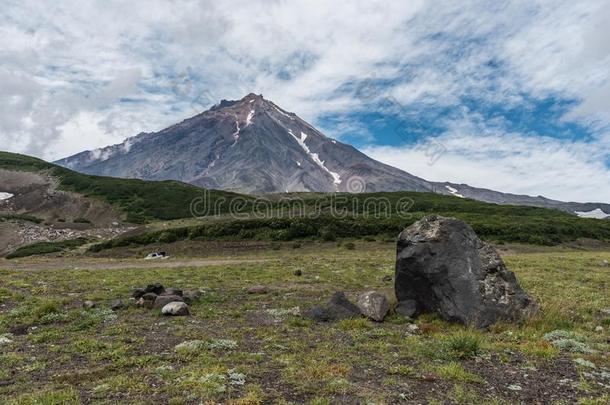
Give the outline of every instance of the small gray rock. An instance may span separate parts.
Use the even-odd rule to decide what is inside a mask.
[[[194,290],[192,291],[185,291],[183,295],[183,298],[185,302],[190,303],[197,301],[202,297],[203,293],[203,292],[198,290]]]
[[[332,315],[329,310],[325,307],[321,306],[315,306],[306,313],[306,317],[311,319],[317,322],[329,322],[334,320]]]
[[[389,304],[385,295],[374,291],[369,291],[360,295],[357,302],[357,305],[361,313],[365,316],[375,321],[382,322],[389,310]]]
[[[157,294],[150,292],[146,293],[141,297],[141,298],[145,300],[146,301],[150,301],[154,302],[156,300],[157,296]]]
[[[110,304],[110,308],[114,311],[116,311],[124,308],[125,306],[121,299],[115,299],[117,300],[113,300]]]
[[[318,322],[327,322],[358,318],[360,317],[360,312],[357,306],[348,300],[343,292],[335,292],[326,305],[320,306],[315,306],[305,313],[304,316]]]
[[[155,300],[153,307],[156,308],[162,308],[166,305],[173,302],[184,302],[184,301],[183,297],[176,295],[158,295]]]
[[[608,267],[609,265],[609,264],[608,260],[602,260],[604,261],[600,262],[600,266],[604,267]]]
[[[184,316],[189,315],[189,310],[187,304],[183,302],[172,302],[167,304],[162,308],[161,312],[163,315],[174,316]]]
[[[249,288],[248,287],[247,293],[250,294],[267,294],[269,291],[267,287],[265,286],[260,285],[256,285]]]
[[[96,307],[96,303],[94,301],[88,300],[83,302],[83,307],[89,309],[95,308]]]
[[[400,315],[407,318],[413,318],[417,311],[416,304],[417,303],[413,300],[407,300],[399,302],[395,308],[395,312]]]
[[[157,295],[153,293],[146,293],[140,298],[136,301],[136,306],[141,306],[147,308],[153,308]]]
[[[412,335],[419,334],[420,330],[418,326],[415,324],[408,324],[406,328],[406,332],[408,335]]]
[[[382,281],[385,282],[391,282],[393,279],[394,278],[390,275],[386,275],[382,277]]]

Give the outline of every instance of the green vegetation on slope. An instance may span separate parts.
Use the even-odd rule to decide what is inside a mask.
[[[39,242],[25,246],[20,247],[6,256],[7,259],[11,259],[51,253],[55,253],[70,249],[73,249],[83,245],[89,241],[85,238],[74,239],[52,242]]]
[[[0,222],[4,222],[14,220],[26,221],[35,223],[39,224],[43,222],[43,219],[35,217],[35,216],[24,214],[1,213],[0,214]]]
[[[173,228],[146,233],[134,236],[122,237],[91,246],[91,251],[99,251],[110,248],[158,243],[169,243],[181,240],[265,240],[285,241],[303,239],[331,241],[341,238],[371,238],[394,239],[404,228],[429,213],[425,212],[413,212],[409,219],[392,216],[385,218],[374,218],[364,215],[342,218],[326,215],[315,218],[288,218],[238,219],[219,221],[193,226]],[[441,211],[441,214],[463,219],[473,226],[475,232],[484,239],[496,242],[517,242],[541,245],[553,245],[581,238],[588,238],[600,240],[610,240],[610,225],[606,221],[586,220],[575,218],[568,215],[551,215],[544,217],[496,214],[490,215],[455,211],[451,212]]]
[[[122,179],[82,174],[69,170],[33,157],[0,151],[0,168],[11,170],[32,171],[46,171],[53,176],[59,179],[61,189],[78,193],[89,197],[96,198],[117,206],[126,214],[126,221],[136,223],[144,223],[153,220],[167,220],[191,217],[190,209],[191,201],[202,196],[202,189],[176,181],[146,181],[134,179]],[[208,193],[211,204],[221,200],[232,200],[240,195],[237,194],[209,189]]]
[[[403,192],[355,194],[296,193],[272,196],[267,199],[260,199],[227,192],[201,189],[175,181],[158,182],[84,175],[26,156],[0,152],[0,168],[23,170],[48,171],[59,179],[61,188],[104,200],[121,208],[131,222],[191,218],[191,203],[205,196],[206,207],[214,207],[199,224],[150,232],[142,235],[121,238],[93,246],[94,251],[120,246],[166,243],[181,240],[293,240],[298,239],[331,240],[338,238],[360,238],[364,237],[393,238],[404,228],[425,215],[434,214],[455,217],[469,222],[478,234],[485,239],[498,242],[519,242],[543,245],[551,245],[582,238],[588,238],[606,241],[610,239],[610,221],[580,218],[560,211],[534,207],[493,204],[431,193]],[[230,212],[235,213],[234,218],[224,215]],[[207,219],[218,218],[216,222]]]

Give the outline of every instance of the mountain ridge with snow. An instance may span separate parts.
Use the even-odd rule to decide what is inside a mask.
[[[558,209],[573,213],[586,213],[598,209],[604,213],[610,213],[610,205],[599,203],[567,203],[539,197],[517,195],[447,182],[431,182],[370,158],[352,146],[326,136],[293,113],[285,110],[260,95],[251,93],[239,100],[224,100],[210,109],[156,133],[142,133],[127,139],[123,143],[91,151],[87,151],[56,161],[59,165],[89,174],[150,180],[178,180],[198,186],[252,194],[295,192],[345,192],[410,191],[429,192],[501,204],[527,205]]]

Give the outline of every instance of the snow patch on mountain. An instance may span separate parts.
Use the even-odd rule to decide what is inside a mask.
[[[10,193],[4,192],[0,192],[0,201],[7,200],[13,197],[15,195]]]
[[[583,218],[604,219],[608,217],[610,217],[610,214],[605,213],[602,209],[598,208],[590,211],[575,211],[575,214]]]
[[[463,195],[458,193],[458,190],[450,186],[446,185],[446,189],[453,195],[457,197],[464,198],[466,198]]]
[[[325,166],[324,161],[322,161],[317,153],[313,153],[306,144],[305,141],[308,135],[301,131],[301,137],[299,138],[293,134],[292,130],[288,130],[289,134],[297,141],[302,148],[312,159],[316,164],[328,173],[333,177],[334,183],[337,187],[341,183],[341,179],[339,174],[331,171]]]
[[[232,146],[236,143],[239,138],[240,131],[240,127],[239,122],[236,118],[235,122],[236,126],[236,130],[232,135],[235,141]]]
[[[251,110],[246,119],[246,127],[250,125],[252,121],[252,119],[255,113],[255,110]]]

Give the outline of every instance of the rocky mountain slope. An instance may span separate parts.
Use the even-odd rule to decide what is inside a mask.
[[[610,204],[587,204],[558,202],[541,197],[520,196],[482,189],[460,184],[430,182],[370,158],[351,146],[327,137],[293,113],[288,112],[259,95],[250,94],[240,100],[222,102],[209,110],[156,133],[142,133],[120,144],[82,153],[57,161],[59,165],[88,174],[155,180],[175,179],[202,187],[255,194],[311,191],[324,192],[426,191],[502,204],[517,204],[555,208],[574,213],[603,216],[610,213]]]

